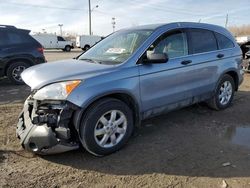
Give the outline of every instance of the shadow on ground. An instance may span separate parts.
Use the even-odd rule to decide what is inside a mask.
[[[15,85],[10,82],[7,78],[3,78],[1,79],[0,80],[0,106],[1,104],[18,103],[23,103],[25,99],[26,99],[30,92],[30,88],[28,86],[24,85]]]
[[[211,110],[203,105],[196,105],[161,116],[143,122],[143,127],[138,129],[125,148],[114,154],[100,158],[94,157],[83,150],[79,150],[57,155],[42,157],[47,160],[82,170],[88,170],[117,175],[137,175],[159,173],[174,175],[190,176],[221,177],[250,177],[250,149],[247,145],[233,144],[232,139],[238,127],[250,128],[249,113],[249,108],[250,92],[239,91],[235,98],[234,105],[226,110],[218,112]]]

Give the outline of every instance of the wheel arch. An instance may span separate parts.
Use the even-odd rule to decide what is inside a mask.
[[[233,79],[235,84],[235,91],[237,91],[239,86],[239,80],[238,73],[237,72],[233,70],[228,70],[230,71],[226,71],[223,75],[228,74],[226,75],[230,75]]]
[[[79,131],[80,122],[84,117],[85,112],[96,102],[105,98],[114,98],[119,100],[127,104],[132,111],[133,115],[133,119],[135,126],[139,126],[140,125],[141,117],[140,113],[139,104],[138,104],[133,96],[127,93],[123,92],[115,92],[113,93],[103,94],[103,95],[96,97],[89,101],[85,107],[78,110],[74,113],[73,120],[74,125],[77,131]]]
[[[17,62],[22,62],[26,63],[30,66],[34,65],[33,61],[31,59],[27,58],[19,57],[21,58],[17,58],[11,59],[9,61],[8,60],[4,69],[4,75],[6,76],[7,75],[7,71],[10,66],[11,65]]]

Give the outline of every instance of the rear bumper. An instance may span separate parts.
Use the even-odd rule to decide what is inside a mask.
[[[60,107],[56,109],[59,113],[58,115],[55,114],[37,115],[35,111],[37,110],[34,104],[37,101],[32,101],[26,100],[23,110],[19,116],[16,132],[16,136],[20,139],[20,142],[23,148],[34,153],[42,155],[52,154],[64,152],[76,149],[79,147],[78,142],[72,138],[72,133],[67,124],[66,126],[68,116],[67,115],[71,114],[72,110],[66,105]],[[61,117],[61,115],[65,114],[66,112],[66,117]]]
[[[35,65],[38,64],[44,63],[47,62],[45,58],[45,56],[41,57],[39,57],[35,59]]]

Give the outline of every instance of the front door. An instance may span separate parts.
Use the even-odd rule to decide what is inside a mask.
[[[185,106],[193,103],[195,99],[194,96],[197,96],[206,91],[199,89],[205,87],[204,82],[209,76],[206,67],[197,62],[193,63],[193,55],[189,55],[187,32],[180,30],[175,30],[175,31],[164,34],[153,43],[148,50],[147,53],[166,53],[168,56],[168,61],[164,63],[143,63],[139,65],[140,77],[140,87],[141,101],[144,114],[144,118],[167,111]]]

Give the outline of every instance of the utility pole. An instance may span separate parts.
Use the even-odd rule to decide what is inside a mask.
[[[114,33],[115,30],[115,26],[116,22],[115,21],[115,17],[112,17],[112,22],[111,22],[113,30]]]
[[[60,36],[62,36],[62,28],[63,24],[58,24],[58,25],[60,28]]]
[[[91,0],[88,0],[89,4],[89,35],[92,35],[92,27],[91,29],[92,25],[91,23],[92,21],[92,12],[94,9],[99,7],[99,5],[97,5],[91,9]]]
[[[88,0],[89,4],[89,35],[92,35],[91,26],[91,0]]]
[[[226,16],[225,28],[227,28],[228,24],[228,13]]]

